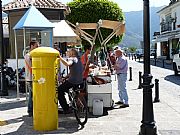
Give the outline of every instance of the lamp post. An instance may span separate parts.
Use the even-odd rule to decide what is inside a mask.
[[[143,103],[142,118],[142,122],[141,120],[142,125],[140,126],[140,130],[139,135],[157,135],[157,129],[155,125],[153,110],[152,93],[152,89],[154,85],[152,83],[152,77],[150,69],[150,29],[149,4],[149,0],[143,0],[143,22],[144,30],[143,34],[144,42],[144,70],[142,87],[143,89]]]
[[[1,69],[0,67],[1,71],[0,75],[1,73],[0,82],[1,84],[0,87],[1,85],[0,90],[0,96],[7,96],[8,94],[8,92],[5,85],[5,77],[4,66],[5,62],[4,55],[4,51],[3,36],[3,32],[2,17],[2,1],[0,0],[0,49],[1,57],[0,55],[1,60],[0,58],[1,64]]]

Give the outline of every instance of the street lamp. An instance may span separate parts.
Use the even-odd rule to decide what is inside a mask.
[[[1,66],[0,70],[1,69],[0,85],[1,83],[0,87],[1,85],[0,90],[0,96],[7,96],[8,94],[8,92],[5,86],[6,82],[5,84],[5,77],[4,66],[5,62],[4,55],[4,51],[3,36],[3,32],[2,17],[2,1],[0,0],[0,49],[1,57],[0,55],[1,60],[0,58],[1,64],[0,62]]]
[[[144,42],[144,70],[142,88],[143,86],[143,104],[142,121],[141,120],[142,125],[140,126],[140,130],[139,135],[157,135],[157,128],[155,125],[153,110],[152,95],[152,89],[154,85],[152,83],[152,77],[150,69],[150,29],[149,4],[149,0],[143,0],[143,22],[144,30],[143,34]]]

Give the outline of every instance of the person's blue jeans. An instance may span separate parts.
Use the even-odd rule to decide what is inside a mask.
[[[32,114],[33,112],[33,99],[32,101],[33,96],[32,93],[33,95],[32,90],[32,82],[27,82],[27,86],[29,93],[28,104],[28,108],[27,112]]]
[[[126,85],[127,77],[127,73],[122,73],[117,75],[118,83],[119,98],[121,102],[125,103],[123,104],[128,104],[128,97]]]

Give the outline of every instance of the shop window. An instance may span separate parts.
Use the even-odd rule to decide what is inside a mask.
[[[167,56],[168,54],[168,45],[166,44],[162,44],[162,56]]]

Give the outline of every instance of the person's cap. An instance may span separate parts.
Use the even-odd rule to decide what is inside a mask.
[[[113,49],[116,50],[120,48],[119,46],[114,46]]]
[[[119,46],[118,49],[114,50],[117,51],[124,53],[122,52],[124,52]]]

